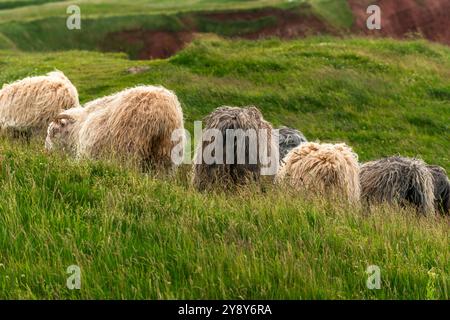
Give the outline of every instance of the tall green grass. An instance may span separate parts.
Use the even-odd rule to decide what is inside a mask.
[[[57,154],[45,154],[42,139],[27,144],[2,137],[0,144],[0,298],[83,298],[132,299],[136,298],[335,299],[449,299],[449,217],[425,218],[416,216],[412,210],[382,207],[371,213],[322,200],[309,200],[302,196],[267,186],[266,191],[244,190],[238,194],[200,194],[190,188],[186,167],[173,177],[155,178],[109,162],[76,161]],[[362,161],[395,154],[420,157],[450,170],[448,128],[450,116],[450,49],[420,41],[410,41],[316,38],[300,41],[226,41],[216,37],[198,40],[170,60],[130,61],[124,55],[74,51],[50,53],[27,53],[0,51],[0,84],[58,68],[65,72],[78,88],[82,102],[138,84],[161,84],[175,91],[182,102],[187,128],[220,105],[258,105],[266,118],[276,125],[284,124],[300,128],[310,140],[343,141],[353,146]],[[66,289],[67,267],[74,264],[82,268],[82,289],[73,291]],[[368,290],[366,269],[370,264],[381,267],[381,290]],[[128,74],[127,69],[133,66],[147,66],[148,70],[139,74]]]
[[[266,193],[245,190],[238,194],[200,194],[190,189],[184,175],[158,180],[112,164],[97,162],[76,163],[60,156],[43,154],[39,142],[27,146],[2,140],[0,222],[0,297],[18,299],[66,298],[81,299],[381,299],[449,299],[448,220],[416,217],[412,211],[381,207],[369,215],[341,204],[305,200],[295,194],[269,188]],[[79,265],[82,273],[82,290],[69,291],[66,286],[66,268],[71,265]],[[368,290],[366,269],[370,264],[381,267],[381,290]]]

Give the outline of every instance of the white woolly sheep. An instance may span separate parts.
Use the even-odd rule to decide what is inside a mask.
[[[322,144],[311,142],[307,142],[291,150],[284,160],[285,164],[279,170],[276,181],[279,183],[284,182],[291,186],[296,190],[309,192],[320,196],[337,195],[345,198],[351,203],[355,204],[359,202],[360,194],[358,156],[345,144]]]
[[[96,159],[111,156],[125,160],[129,159],[134,160],[145,170],[154,167],[172,168],[174,164],[171,158],[171,151],[179,141],[172,141],[172,133],[177,129],[184,130],[182,109],[176,95],[172,92],[162,87],[148,86],[141,86],[124,90],[118,93],[89,102],[83,107],[70,109],[62,113],[50,124],[46,141],[47,150],[57,149],[66,151],[78,158],[83,157]]]
[[[0,91],[0,128],[5,131],[9,131],[15,133],[24,133],[29,136],[35,134],[45,134],[47,128],[50,122],[59,114],[64,110],[79,106],[78,94],[77,90],[67,77],[61,71],[55,71],[43,76],[29,77],[9,84],[5,84]]]

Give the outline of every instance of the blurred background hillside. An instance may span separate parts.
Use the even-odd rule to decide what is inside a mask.
[[[204,33],[212,33],[229,38],[257,39],[271,37],[289,39],[321,34],[339,36],[354,35],[386,36],[397,38],[415,38],[420,37],[450,45],[450,0],[444,0],[254,0],[239,1],[217,0],[103,0],[69,1],[43,0],[0,0],[0,48],[30,51],[50,51],[75,49],[126,52],[132,58],[138,59],[165,58],[174,54],[198,35]],[[368,30],[366,26],[367,8],[371,4],[377,4],[382,10],[382,30]],[[81,30],[68,30],[65,25],[67,7],[74,4],[81,8],[82,24]]]

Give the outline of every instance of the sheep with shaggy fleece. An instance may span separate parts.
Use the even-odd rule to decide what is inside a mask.
[[[221,107],[216,109],[204,119],[205,126],[202,137],[202,143],[198,146],[194,159],[192,182],[195,188],[201,191],[213,188],[232,189],[237,186],[260,180],[264,167],[273,167],[275,173],[278,167],[278,158],[273,156],[273,152],[278,152],[278,145],[272,135],[272,125],[265,120],[256,106],[242,107]],[[215,154],[219,159],[213,163],[208,163],[205,158],[204,151],[211,146],[214,146]],[[269,158],[266,164],[261,160],[265,153]],[[216,132],[217,137],[206,137],[210,132]],[[233,138],[230,133],[236,134]]]
[[[303,143],[307,142],[307,140],[303,134],[299,131],[295,129],[283,126],[278,129],[279,135],[279,158],[281,163],[285,156],[294,148],[298,146]]]
[[[127,89],[115,94],[89,102],[83,107],[75,108],[64,111],[50,124],[46,141],[46,149],[51,150],[63,150],[79,158],[83,157],[97,159],[112,156],[121,160],[135,160],[144,170],[154,167],[172,168],[174,164],[171,158],[172,149],[181,141],[172,140],[172,135],[175,130],[184,130],[183,115],[179,101],[174,93],[162,87],[150,86],[139,86],[134,88]]]
[[[442,214],[450,214],[450,181],[444,168],[434,165],[427,165],[428,170],[431,172],[433,179],[434,187],[435,205],[435,209]]]
[[[0,91],[0,127],[4,130],[15,132],[24,132],[28,134],[44,134],[50,122],[59,114],[64,110],[79,106],[78,94],[77,90],[67,77],[61,71],[55,71],[43,76],[29,77],[9,84],[5,84]]]
[[[423,214],[434,214],[434,189],[432,173],[428,169],[423,161],[418,159],[393,156],[373,161],[366,163],[361,166],[360,176],[362,197],[367,204],[387,202],[388,203],[396,203],[402,205],[411,205],[415,207]]]
[[[359,171],[358,156],[345,144],[322,144],[311,142],[307,142],[291,150],[284,160],[285,164],[279,170],[276,181],[279,183],[286,183],[290,186],[299,191],[304,191],[322,196],[339,196],[347,199],[350,203],[357,204],[360,198]]]

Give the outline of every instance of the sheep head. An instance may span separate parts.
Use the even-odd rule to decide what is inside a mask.
[[[52,121],[48,127],[47,131],[47,135],[45,143],[46,150],[51,151],[58,149],[65,150],[70,149],[72,137],[71,136],[73,132],[73,128],[76,121],[75,118],[70,115],[64,113],[59,115]]]

